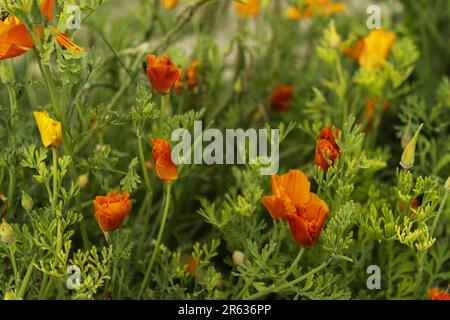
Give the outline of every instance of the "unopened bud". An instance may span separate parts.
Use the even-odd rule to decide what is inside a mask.
[[[233,262],[236,266],[242,266],[244,263],[245,258],[245,254],[243,252],[239,251],[235,251],[232,256]]]
[[[28,212],[30,212],[33,208],[33,200],[30,195],[23,191],[22,192],[22,196],[21,203],[23,208]]]
[[[8,224],[5,219],[3,219],[1,224],[0,225],[0,240],[5,243],[9,243],[13,242],[14,238],[14,232],[11,226],[11,225]]]
[[[411,139],[412,132],[411,131],[412,127],[411,116],[409,116],[409,118],[407,126],[405,129],[401,139],[401,145],[403,149],[406,148],[406,147],[408,143]]]
[[[444,185],[444,189],[448,192],[450,193],[450,176],[449,176],[446,181]]]
[[[80,189],[81,189],[87,186],[87,185],[89,181],[89,179],[88,174],[83,174],[78,177],[78,182],[77,182]]]
[[[413,167],[415,159],[415,150],[418,137],[421,130],[423,126],[423,124],[421,124],[411,139],[406,146],[403,152],[401,159],[400,164],[404,169],[408,169],[412,167]]]
[[[8,291],[10,292],[6,292],[4,296],[4,300],[17,300],[17,299],[16,295],[14,291]]]

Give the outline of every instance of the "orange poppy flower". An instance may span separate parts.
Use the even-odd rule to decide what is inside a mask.
[[[288,20],[300,20],[302,15],[300,10],[293,6],[291,6],[286,9],[286,16]]]
[[[382,62],[386,60],[389,54],[390,50],[396,39],[396,35],[391,32],[379,29],[374,29],[365,38],[358,40],[353,48],[344,47],[343,52],[356,61],[363,67],[367,69],[379,68]]]
[[[317,141],[315,155],[315,164],[324,170],[328,170],[331,162],[331,166],[337,158],[341,155],[340,149],[335,140],[333,133],[333,129],[331,127],[327,127],[322,129],[319,137]],[[339,129],[335,129],[335,133],[336,137],[339,137],[340,133]]]
[[[258,15],[260,11],[260,0],[247,0],[246,4],[238,2],[239,1],[233,1],[233,3],[239,17],[242,18],[246,18],[253,17]]]
[[[325,15],[330,15],[334,13],[340,13],[345,11],[345,4],[341,3],[333,3],[328,0],[307,0],[307,4],[305,10],[304,8],[303,16],[306,18],[311,18],[312,16]]]
[[[310,183],[306,176],[299,170],[291,170],[288,174],[282,175],[274,175],[271,177],[272,187],[272,196],[263,196],[262,201],[264,205],[269,212],[273,219],[278,220],[278,219],[287,220],[289,224],[291,232],[297,244],[302,247],[314,247],[324,225],[328,212],[328,208],[325,202],[320,199],[316,194],[310,192]]]
[[[441,291],[440,292],[438,288],[434,288],[428,291],[428,296],[429,296],[431,300],[450,300],[450,293],[447,292],[443,290]]]
[[[272,92],[271,101],[271,106],[274,111],[281,112],[288,112],[290,109],[290,104],[292,101],[294,97],[293,96],[294,87],[292,85],[282,84],[278,84]]]
[[[198,69],[200,65],[200,62],[197,60],[193,60],[188,67],[186,71],[186,83],[188,87],[192,89],[193,88],[198,84],[199,78],[198,73]]]
[[[106,232],[110,232],[116,230],[122,225],[125,218],[131,210],[132,206],[129,196],[128,192],[124,192],[123,194],[118,194],[114,191],[110,191],[107,196],[97,196],[93,202],[94,212],[94,216],[101,229]]]
[[[176,166],[173,162],[171,156],[171,148],[169,143],[167,140],[156,138],[152,138],[151,143],[153,147],[153,158],[155,162],[157,175],[162,180],[166,183],[170,183],[178,178],[178,174]]]
[[[368,120],[368,122],[364,130],[367,134],[372,128],[375,120],[375,109],[378,102],[378,99],[374,98],[370,100],[369,100],[366,106],[365,111],[365,115]],[[384,101],[383,105],[382,114],[384,114],[388,109],[390,105],[389,101]]]
[[[34,42],[27,28],[19,19],[12,15],[8,15],[4,20],[0,20],[0,60],[18,57],[19,56],[25,53],[34,46]],[[83,49],[72,42],[68,38],[64,33],[57,33],[56,28],[52,28],[52,32],[55,34],[55,38],[61,46],[72,51],[70,53],[78,53],[83,51]],[[40,2],[40,8],[41,12],[48,20],[52,20],[55,1],[53,0],[44,0]],[[42,29],[42,25],[37,27]]]
[[[181,70],[171,61],[170,57],[166,56],[157,57],[154,55],[147,55],[147,75],[152,85],[154,90],[160,93],[167,93],[179,82],[181,75]]]
[[[178,4],[178,0],[161,0],[161,2],[164,8],[168,10],[170,10],[174,8]]]

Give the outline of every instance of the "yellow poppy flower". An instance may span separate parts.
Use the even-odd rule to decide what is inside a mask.
[[[47,112],[34,112],[34,116],[40,133],[42,142],[45,148],[49,147],[56,148],[61,144],[62,140],[62,128],[61,123],[50,118]]]

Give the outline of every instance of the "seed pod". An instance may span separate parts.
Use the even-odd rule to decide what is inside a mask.
[[[423,126],[423,124],[421,124],[410,141],[409,141],[404,150],[401,159],[400,164],[404,169],[408,169],[412,167],[413,167],[415,158],[415,150],[418,137],[421,130]]]
[[[21,203],[23,208],[28,212],[29,212],[32,210],[33,206],[33,200],[30,195],[23,191],[22,192],[22,196]]]
[[[13,242],[14,238],[14,232],[11,226],[11,225],[8,224],[4,218],[2,222],[0,225],[0,240],[5,243],[9,243]]]
[[[239,251],[235,251],[232,256],[233,262],[236,266],[242,266],[244,263],[245,258],[245,254],[243,252]]]

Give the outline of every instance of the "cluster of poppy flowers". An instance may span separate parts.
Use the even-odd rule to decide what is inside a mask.
[[[274,220],[286,220],[296,243],[301,247],[315,247],[329,211],[327,204],[316,194],[310,191],[310,182],[301,170],[290,170],[286,175],[271,175],[271,195],[263,196],[262,203]],[[170,57],[150,54],[147,58],[147,75],[154,91],[163,94],[169,94],[172,89],[179,94],[183,89],[183,82],[190,90],[198,84],[199,78],[198,73],[199,61],[193,60],[186,70],[186,76],[182,78],[182,70],[173,63]],[[364,68],[378,68],[387,57],[396,37],[393,33],[382,30],[373,30],[364,38],[357,41],[353,47],[342,47],[343,52],[356,61]],[[100,228],[105,232],[114,231],[122,225],[126,216],[131,212],[132,205],[128,191],[121,194],[111,190],[106,196],[97,196],[93,202],[94,216]],[[30,32],[22,22],[13,15],[9,15],[0,22],[0,60],[20,56],[34,46]],[[323,170],[328,170],[342,154],[341,150],[336,140],[340,138],[340,132],[337,128],[327,127],[322,129],[317,140],[314,161],[317,166]],[[169,184],[178,179],[178,170],[171,158],[171,147],[167,140],[155,137],[150,140],[153,148],[152,153],[156,173],[163,182]],[[58,148],[62,141],[62,128],[61,123],[51,118],[47,112],[35,112],[34,115],[44,147]],[[328,0],[307,0],[305,8],[288,7],[287,17],[292,20],[310,17],[314,14],[328,14],[344,11],[344,5],[340,3],[332,3]],[[271,94],[271,105],[274,111],[288,112],[294,96],[294,86],[287,84],[278,84]],[[243,18],[258,15],[260,8],[260,0],[248,0],[246,4],[234,1],[238,15]],[[57,33],[53,27],[55,39],[65,48],[79,53],[83,50],[68,39],[64,33]],[[42,0],[40,4],[41,13],[48,21],[52,21],[55,4],[54,0]],[[433,288],[428,294],[432,300],[450,300],[450,293]],[[373,99],[368,102],[366,115],[372,117],[377,100]],[[161,0],[165,9],[171,9],[178,4],[178,0]],[[389,103],[384,102],[384,108],[388,109]],[[43,26],[34,26],[39,30]]]

